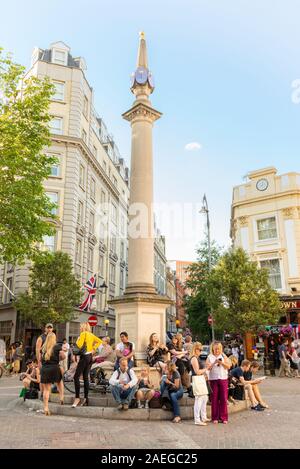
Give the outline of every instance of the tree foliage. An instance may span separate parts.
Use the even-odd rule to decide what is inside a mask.
[[[0,264],[5,261],[14,262],[22,262],[26,258],[31,258],[36,251],[36,242],[42,242],[43,236],[53,234],[54,230],[52,221],[55,217],[51,212],[54,206],[44,192],[43,181],[49,176],[52,165],[56,162],[55,158],[44,155],[43,150],[50,142],[48,124],[50,117],[48,110],[53,87],[48,79],[41,80],[36,77],[25,78],[24,67],[13,62],[10,55],[4,55],[0,48]]]
[[[25,320],[33,321],[38,327],[48,322],[63,323],[71,320],[74,316],[74,307],[79,304],[81,295],[80,288],[80,283],[75,277],[72,270],[72,261],[69,255],[62,252],[58,251],[54,253],[42,252],[36,259],[34,264],[31,269],[29,285],[29,291],[20,295],[15,304],[16,308],[20,311],[21,315]]]
[[[256,332],[260,326],[271,324],[276,324],[280,316],[280,304],[279,297],[276,291],[271,288],[268,278],[268,273],[266,269],[260,269],[255,261],[251,261],[246,252],[240,248],[235,249],[231,249],[222,256],[219,262],[213,270],[211,275],[207,283],[207,300],[214,313],[215,322],[218,328],[235,333],[244,333],[248,331]]]

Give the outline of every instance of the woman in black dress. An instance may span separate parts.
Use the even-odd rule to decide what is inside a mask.
[[[65,354],[62,350],[62,345],[56,343],[56,336],[53,332],[48,334],[45,342],[42,348],[42,359],[41,378],[41,382],[44,386],[43,391],[44,411],[45,415],[50,415],[48,404],[51,388],[51,384],[56,384],[57,388],[59,392],[60,399],[60,403],[63,404],[64,402],[64,389],[62,379],[62,373],[59,364],[59,362],[65,358]]]

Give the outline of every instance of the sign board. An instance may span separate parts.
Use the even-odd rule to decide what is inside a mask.
[[[89,317],[88,320],[89,325],[92,327],[96,326],[98,322],[97,316],[93,315]]]

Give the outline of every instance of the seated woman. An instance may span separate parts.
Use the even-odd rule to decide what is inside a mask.
[[[177,334],[172,337],[172,341],[168,344],[168,348],[170,352],[171,356],[171,360],[175,363],[177,367],[181,377],[182,377],[185,371],[185,370],[190,371],[189,362],[187,357],[188,357],[189,352],[183,350],[182,336],[181,334]]]
[[[158,336],[156,333],[152,333],[149,339],[149,344],[146,351],[147,355],[147,363],[152,367],[157,367],[161,371],[165,371],[165,361],[169,361],[170,357],[168,349],[165,344],[160,344]]]
[[[149,403],[154,396],[155,394],[155,390],[154,390],[149,378],[149,368],[145,367],[143,367],[141,371],[141,376],[138,381],[138,390],[135,397],[136,397],[137,402],[138,406],[139,409],[143,408],[141,401],[145,401],[145,409],[149,409]]]
[[[100,346],[97,350],[97,352],[93,359],[93,364],[91,368],[92,370],[98,367],[99,366],[106,368],[113,368],[115,361],[115,353],[112,348],[110,344],[110,338],[105,336],[102,340],[102,344]]]
[[[39,390],[40,388],[39,383],[40,385],[40,371],[39,369],[37,360],[31,361],[33,360],[29,360],[26,362],[27,368],[26,372],[23,375],[23,380],[22,380],[24,388],[29,389],[31,388]]]
[[[253,378],[253,374],[256,374],[260,367],[259,363],[255,361],[254,360],[251,364],[249,371],[248,371],[244,373],[244,377],[245,381],[252,385],[252,390],[256,400],[257,400],[261,408],[265,409],[269,408],[268,404],[265,403],[261,396],[260,391],[258,385],[262,383],[263,381],[258,377],[257,379]]]
[[[164,393],[167,394],[171,402],[174,416],[173,423],[179,423],[181,420],[180,413],[180,409],[178,401],[183,395],[183,389],[179,372],[177,371],[176,366],[172,361],[168,361],[166,369],[166,374],[162,377],[160,389],[162,399],[164,397]]]

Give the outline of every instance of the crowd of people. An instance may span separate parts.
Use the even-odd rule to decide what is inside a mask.
[[[230,345],[216,341],[211,344],[210,352],[204,360],[202,352],[204,348],[200,342],[194,342],[188,334],[184,339],[181,333],[174,334],[169,342],[165,344],[160,342],[158,335],[154,332],[150,335],[148,345],[145,351],[147,364],[140,369],[139,378],[134,370],[135,362],[135,344],[130,339],[126,330],[120,333],[120,342],[112,347],[109,337],[99,338],[93,334],[88,323],[81,323],[80,334],[75,344],[68,344],[66,339],[58,343],[53,329],[53,325],[49,323],[36,341],[34,353],[25,361],[25,370],[20,375],[24,388],[20,396],[31,398],[39,393],[44,403],[44,415],[49,416],[49,399],[52,387],[55,384],[59,397],[60,404],[64,406],[64,395],[63,374],[68,375],[68,380],[74,380],[75,396],[72,408],[89,405],[89,395],[91,372],[100,368],[106,368],[112,372],[109,382],[111,392],[119,410],[128,410],[134,403],[138,409],[151,407],[154,399],[164,408],[172,410],[174,423],[181,422],[180,401],[186,391],[194,400],[194,421],[196,425],[206,426],[209,421],[206,414],[207,404],[211,405],[211,419],[213,423],[228,424],[228,404],[244,399],[246,395],[251,403],[251,410],[262,412],[269,406],[263,399],[259,387],[265,377],[255,377],[260,367],[259,362],[245,360],[243,345],[235,343]],[[269,356],[273,360],[279,362],[279,376],[299,376],[300,358],[300,347],[296,340],[292,343],[286,338],[277,349],[274,343],[270,342]],[[22,342],[20,342],[12,345],[10,353],[11,359],[11,374],[19,374],[25,355]],[[154,367],[159,374],[160,384],[156,389],[151,381],[150,372]],[[0,342],[0,364],[7,357]],[[84,397],[80,397],[80,380],[83,380]]]

